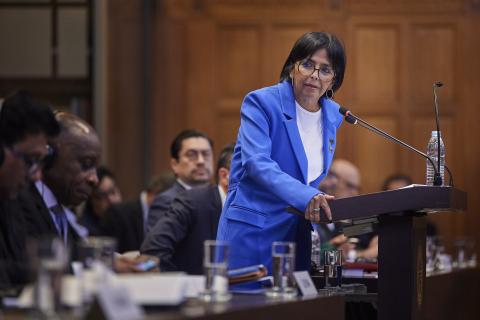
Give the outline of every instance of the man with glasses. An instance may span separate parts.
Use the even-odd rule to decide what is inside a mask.
[[[335,199],[350,197],[358,195],[360,190],[360,173],[358,168],[352,163],[344,159],[338,159],[334,160],[326,178],[319,184],[319,189],[328,194],[335,196]],[[353,244],[349,242],[347,238],[333,222],[329,224],[321,224],[315,226],[319,234],[321,243],[329,242],[333,246],[337,247],[342,250],[345,255],[356,247]]]
[[[336,199],[359,195],[360,185],[360,173],[358,168],[352,163],[344,159],[337,159],[333,161],[331,168],[326,177],[318,187],[323,191],[336,197]]]
[[[162,271],[181,271],[191,274],[203,274],[203,241],[216,238],[218,223],[221,212],[226,196],[228,188],[230,164],[235,144],[229,144],[221,151],[217,165],[216,184],[211,184],[184,192],[176,196],[169,209],[160,216],[155,225],[148,234],[140,249],[142,253],[158,257],[161,262],[160,267]]]
[[[59,136],[51,140],[50,144],[54,151],[54,155],[43,169],[42,174],[42,179],[31,184],[28,189],[20,194],[19,198],[29,235],[38,238],[46,236],[59,236],[67,246],[74,246],[78,240],[89,233],[84,228],[77,224],[75,214],[69,209],[87,200],[98,181],[96,169],[100,156],[100,141],[94,129],[83,120],[69,113],[61,112],[56,114],[56,118],[60,125],[61,129]]]
[[[2,150],[0,150],[0,199],[15,198],[18,193],[26,184],[29,178],[38,178],[42,161],[51,151],[50,147],[47,144],[47,138],[57,135],[59,131],[58,125],[50,108],[46,105],[33,100],[31,96],[25,92],[18,92],[8,97],[2,104],[0,114],[0,141]]]
[[[31,184],[28,189],[19,194],[18,200],[25,222],[26,229],[30,237],[39,239],[45,237],[55,236],[61,239],[72,251],[71,257],[73,261],[79,256],[75,250],[79,241],[88,235],[88,231],[77,223],[75,215],[70,208],[74,207],[87,200],[98,183],[97,168],[100,157],[100,140],[94,129],[85,121],[72,114],[64,112],[60,112],[55,115],[60,127],[60,134],[49,142],[54,151],[54,155],[44,166],[42,172],[42,179]],[[125,272],[130,271],[141,271],[135,266],[145,259],[151,259],[151,257],[140,257],[133,259],[123,258],[115,259],[115,267],[117,271]]]
[[[34,100],[27,92],[17,92],[6,99],[0,107],[0,225],[0,289],[15,287],[25,283],[27,265],[25,244],[26,234],[22,215],[18,214],[18,208],[15,201],[12,201],[27,184],[29,180],[39,179],[44,160],[52,152],[46,141],[59,133],[59,126],[50,108],[46,105]]]
[[[184,130],[178,134],[172,142],[170,151],[171,155],[171,167],[176,177],[176,181],[173,186],[164,192],[156,196],[150,208],[147,226],[147,233],[155,224],[158,219],[169,207],[174,198],[179,192],[191,189],[200,186],[206,185],[212,177],[213,167],[213,143],[204,133],[194,130]]]

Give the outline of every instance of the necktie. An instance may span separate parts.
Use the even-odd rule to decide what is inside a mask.
[[[62,205],[58,204],[50,208],[50,209],[54,214],[55,221],[57,229],[57,231],[60,237],[66,242],[66,233],[65,235],[67,223],[66,219],[66,215],[64,211]]]

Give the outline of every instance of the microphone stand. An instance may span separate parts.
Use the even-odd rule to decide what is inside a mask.
[[[427,155],[423,152],[392,136],[378,128],[372,125],[355,115],[345,108],[341,107],[339,111],[345,118],[346,122],[353,124],[357,124],[383,137],[407,148],[413,151],[427,159],[431,163],[434,170],[434,177],[435,175],[434,184],[436,186],[441,186],[442,182],[439,170],[435,164],[432,158]],[[453,179],[449,168],[445,165],[450,177],[450,185],[453,186]]]
[[[376,127],[370,124],[357,116],[353,114],[348,110],[340,106],[339,112],[345,117],[346,122],[354,125],[357,124],[381,136],[413,151],[425,158],[431,163],[434,170],[434,186],[441,186],[442,182],[441,176],[439,171],[439,167],[437,168],[432,158],[423,152],[413,147],[391,135]],[[299,215],[303,217],[304,213],[296,208],[290,206],[286,208],[286,212]],[[450,178],[450,186],[454,187],[453,186],[453,180],[451,172],[448,167],[444,165],[449,174]],[[326,217],[322,209],[321,212],[321,219],[326,220]]]

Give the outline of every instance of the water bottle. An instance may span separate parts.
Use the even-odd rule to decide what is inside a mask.
[[[436,169],[438,169],[438,144],[437,139],[440,138],[440,173],[442,180],[442,185],[446,184],[445,183],[444,176],[445,152],[445,147],[443,142],[441,138],[441,133],[437,131],[432,131],[430,140],[427,146],[427,155],[432,159],[435,164]],[[434,185],[434,179],[435,171],[430,161],[427,158],[426,185]]]
[[[319,234],[316,228],[314,226],[314,230],[311,232],[312,244],[311,258],[313,266],[315,271],[319,271],[321,267],[321,243]]]

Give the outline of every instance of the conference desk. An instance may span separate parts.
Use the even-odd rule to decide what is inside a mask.
[[[155,319],[164,320],[174,320],[187,319],[204,320],[208,319],[215,320],[251,320],[270,319],[281,320],[304,319],[312,319],[323,318],[328,315],[328,320],[341,320],[345,319],[344,307],[345,303],[344,298],[340,296],[304,298],[300,297],[294,299],[281,301],[269,299],[262,295],[237,295],[235,294],[230,302],[224,303],[210,304],[191,299],[178,307],[168,307],[146,308],[144,320],[151,320]],[[29,318],[31,315],[30,311],[22,310],[5,310],[4,318],[13,320]],[[96,304],[84,319],[104,319]],[[66,311],[61,316],[62,319],[81,319],[72,311]],[[0,320],[3,316],[0,312]]]
[[[476,320],[480,319],[480,268],[473,269],[463,269],[443,274],[438,274],[427,277],[426,286],[425,304],[426,314],[426,320],[460,319],[465,320]]]
[[[455,319],[470,320],[476,320],[480,319],[480,268],[468,268],[466,269],[454,270],[447,273],[438,273],[427,276],[425,287],[425,320],[450,320]],[[374,278],[344,278],[343,283],[360,283],[366,286],[368,294],[364,296],[358,295],[345,297],[346,307],[346,319],[368,319],[365,314],[372,314],[375,310],[378,299],[377,295],[378,289],[378,281]],[[323,287],[323,278],[314,276],[313,278],[317,287]],[[358,316],[352,315],[352,310],[363,314]],[[371,307],[365,308],[369,303]],[[358,304],[364,304],[360,308]]]
[[[274,319],[279,320],[306,319],[313,319],[324,318],[327,314],[329,320],[341,320],[345,319],[344,310],[345,303],[344,298],[339,296],[331,297],[298,298],[288,301],[278,301],[269,299],[263,296],[255,295],[234,295],[230,302],[222,304],[207,304],[192,300],[186,303],[180,309],[170,310],[146,309],[146,319],[166,319],[187,319],[238,320]]]
[[[252,320],[259,319],[270,319],[281,320],[326,318],[330,320],[345,319],[375,319],[375,316],[366,318],[365,314],[372,314],[371,310],[375,310],[377,300],[375,279],[363,279],[370,292],[366,295],[362,295],[304,298],[300,297],[292,300],[284,301],[272,300],[260,295],[234,295],[230,302],[222,304],[207,304],[194,300],[190,300],[178,307],[170,308],[146,308],[145,319],[175,320],[180,319],[209,319],[216,320],[227,319],[231,320],[242,319]],[[442,274],[438,274],[427,277],[425,289],[425,320],[460,319],[464,320],[473,319],[480,319],[480,269],[464,269]],[[24,319],[28,312],[20,310],[6,310],[4,315],[6,319]],[[361,283],[362,279],[346,279],[347,282],[356,282]],[[369,306],[369,312],[365,312],[365,306]],[[70,312],[68,318],[75,318]],[[98,318],[93,314],[89,319]]]

